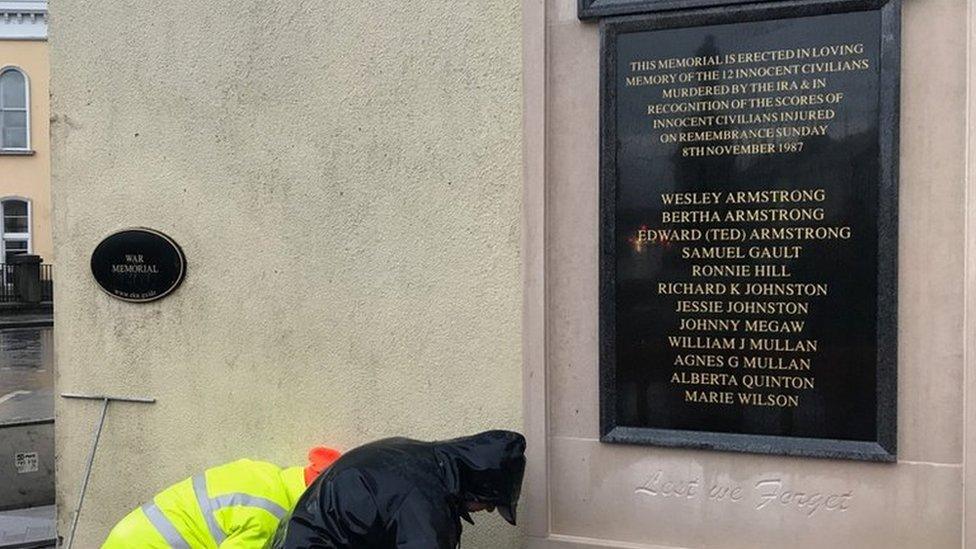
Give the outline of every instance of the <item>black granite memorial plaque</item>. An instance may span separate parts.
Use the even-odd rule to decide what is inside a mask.
[[[886,3],[818,2],[756,5],[609,20],[602,23],[601,252],[601,428],[604,441],[884,461],[895,460],[897,179],[899,5],[896,0]]]
[[[105,238],[96,248],[91,257],[91,270],[96,281],[103,290],[113,297],[130,302],[147,302],[157,300],[169,294],[178,287],[185,277],[186,261],[183,252],[175,242],[164,234],[146,228],[132,228],[117,232]]]
[[[578,6],[578,17],[585,20],[598,17],[657,12],[681,9],[726,6],[751,2],[767,2],[776,0],[577,0]]]

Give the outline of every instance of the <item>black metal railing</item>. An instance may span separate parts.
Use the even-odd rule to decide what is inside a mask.
[[[14,271],[15,265],[9,264],[0,264],[0,272],[2,272],[2,277],[0,277],[0,302],[14,302],[19,301],[14,289]]]
[[[53,301],[53,265],[49,264],[40,264],[40,277],[42,302],[49,302]]]
[[[33,302],[48,302],[53,301],[53,284],[52,280],[53,266],[49,264],[20,264],[0,263],[0,303]]]

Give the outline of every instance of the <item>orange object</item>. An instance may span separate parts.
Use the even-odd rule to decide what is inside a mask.
[[[309,465],[304,470],[304,477],[306,486],[311,485],[318,476],[332,465],[337,460],[341,457],[341,453],[337,450],[323,446],[318,446],[311,448],[308,454]]]

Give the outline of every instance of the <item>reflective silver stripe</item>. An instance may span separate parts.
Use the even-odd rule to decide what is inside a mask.
[[[266,510],[277,517],[279,521],[287,514],[287,510],[272,500],[260,497],[242,493],[232,493],[219,496],[211,500],[215,510],[228,507],[239,506],[254,507]]]
[[[204,475],[198,475],[193,478],[193,487],[196,498],[204,517],[211,535],[218,547],[227,537],[217,523],[214,513],[215,510],[212,504],[212,500],[208,496],[206,486],[206,480]]]
[[[188,543],[182,536],[170,521],[154,503],[149,503],[141,507],[143,511],[153,526],[173,549],[191,549]]]

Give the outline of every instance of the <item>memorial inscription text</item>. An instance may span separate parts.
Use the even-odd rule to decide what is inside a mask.
[[[603,293],[604,359],[613,389],[610,426],[872,442],[878,433],[879,260],[887,260],[879,238],[881,168],[881,12],[866,11],[728,24],[642,30],[639,22],[605,28],[604,118],[603,155]]]

